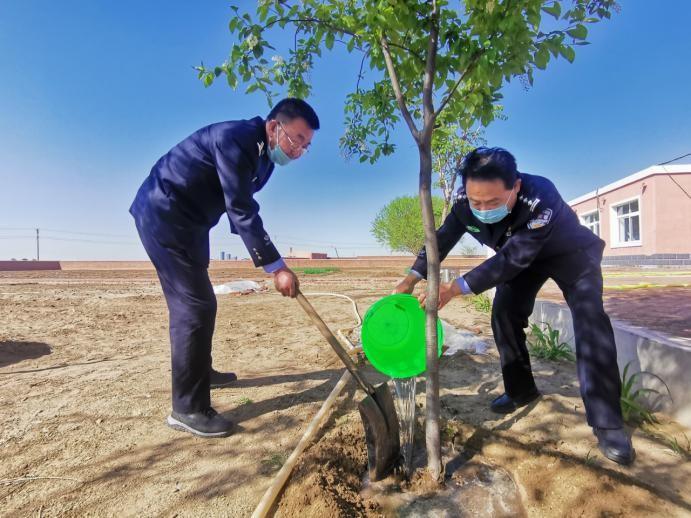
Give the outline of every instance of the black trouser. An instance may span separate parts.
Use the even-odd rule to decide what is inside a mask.
[[[511,397],[531,392],[536,389],[532,373],[524,328],[528,327],[528,318],[532,313],[536,296],[539,290],[549,277],[553,277],[562,291],[572,314],[575,338],[577,368],[581,394],[585,407],[588,424],[593,427],[608,428],[620,428],[623,424],[620,403],[621,388],[613,330],[609,318],[604,311],[602,297],[603,283],[599,260],[597,266],[593,261],[577,275],[570,273],[568,281],[546,273],[544,269],[534,266],[527,269],[510,281],[497,287],[492,313],[492,329],[500,355],[505,391]]]
[[[210,407],[210,380],[212,335],[214,331],[217,306],[216,298],[208,274],[207,267],[197,264],[188,257],[183,249],[162,245],[138,223],[137,228],[144,247],[156,269],[168,307],[172,368],[172,406],[174,411],[180,413],[195,413]]]

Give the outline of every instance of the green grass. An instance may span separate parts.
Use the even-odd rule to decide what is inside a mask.
[[[482,294],[478,295],[471,296],[471,302],[476,310],[482,313],[490,313],[492,306],[492,302],[487,295]]]
[[[628,372],[631,362],[625,366],[622,376],[622,380],[621,407],[624,420],[627,424],[634,426],[639,426],[643,424],[647,424],[651,425],[658,424],[658,420],[652,411],[642,402],[642,398],[648,394],[661,394],[657,390],[649,388],[635,388],[638,379],[643,375],[653,376],[663,384],[671,398],[671,394],[667,385],[659,376],[647,371],[636,372],[629,377]]]
[[[651,409],[646,406],[642,399],[646,394],[661,394],[657,390],[649,388],[635,388],[638,379],[644,375],[652,376],[661,382],[664,386],[671,400],[671,394],[669,388],[662,378],[648,371],[641,371],[628,376],[631,361],[625,367],[622,376],[621,408],[624,421],[631,426],[638,427],[652,437],[661,441],[668,447],[671,454],[676,455],[685,461],[691,460],[691,441],[686,434],[682,433],[683,439],[659,431],[656,427],[660,422]]]
[[[560,340],[560,334],[559,330],[553,329],[549,323],[543,323],[544,329],[534,322],[530,327],[530,336],[527,340],[529,350],[531,354],[538,358],[553,361],[574,361],[575,359],[570,347],[567,343]]]
[[[238,403],[241,405],[244,405],[253,403],[253,402],[250,398],[246,397],[242,397],[238,399]]]
[[[691,441],[687,435],[682,432],[682,439],[666,433],[662,432],[653,425],[651,426],[643,425],[639,429],[652,438],[660,441],[667,446],[668,450],[666,453],[677,456],[685,461],[691,460]]]
[[[661,437],[670,449],[670,451],[678,456],[683,460],[691,460],[691,441],[686,434],[682,434],[684,438],[681,442],[675,437],[672,437],[664,435]]]
[[[297,267],[292,270],[307,275],[323,275],[342,271],[338,268],[334,267]]]

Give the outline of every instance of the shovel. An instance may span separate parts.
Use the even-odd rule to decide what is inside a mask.
[[[364,379],[351,358],[331,331],[304,296],[299,291],[296,299],[329,343],[358,384],[368,395],[357,405],[364,425],[368,457],[369,480],[376,481],[382,479],[398,464],[400,456],[399,427],[398,419],[391,392],[385,382],[376,388]]]

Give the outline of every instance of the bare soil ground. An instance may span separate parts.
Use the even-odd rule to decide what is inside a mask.
[[[214,348],[214,366],[238,372],[240,380],[229,388],[212,391],[213,406],[238,424],[239,432],[227,439],[205,440],[167,428],[170,378],[166,307],[153,271],[64,271],[0,273],[0,516],[249,516],[277,471],[342,373],[342,366],[295,302],[269,292],[243,296],[220,296]],[[691,516],[691,462],[673,453],[665,442],[637,430],[633,438],[639,456],[633,468],[622,468],[601,457],[585,421],[573,364],[534,363],[538,383],[545,397],[511,416],[499,420],[486,408],[490,399],[503,391],[496,353],[481,356],[459,353],[443,360],[441,376],[447,472],[459,491],[455,502],[480,502],[477,508],[450,505],[462,516],[481,513],[498,500],[529,516]],[[426,490],[415,482],[392,488],[363,487],[366,459],[360,421],[354,409],[360,395],[349,385],[327,423],[318,443],[307,451],[280,501],[278,516],[322,516],[443,515],[432,499],[417,498]],[[403,272],[391,270],[351,270],[323,276],[302,275],[303,292],[337,292],[354,297],[362,311],[388,292]],[[463,300],[453,300],[441,315],[453,324],[480,332],[491,343],[488,315],[478,313]],[[312,303],[334,330],[355,325],[348,302],[334,298],[314,297]],[[263,281],[260,272],[212,270],[215,284],[240,277]],[[660,432],[681,439],[691,432],[661,417]],[[515,487],[515,494],[487,496],[493,487]],[[386,499],[402,491],[414,500]],[[424,450],[419,444],[416,465],[424,464]],[[424,403],[423,382],[418,385],[418,403]]]

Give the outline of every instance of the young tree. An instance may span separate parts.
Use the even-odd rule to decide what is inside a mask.
[[[479,127],[469,130],[464,130],[454,123],[439,127],[434,131],[432,142],[433,172],[437,175],[437,185],[442,192],[443,201],[442,222],[446,217],[453,202],[459,168],[463,157],[469,152],[475,148],[486,143],[483,129]]]
[[[426,440],[429,473],[439,481],[442,474],[439,427],[439,390],[436,325],[439,282],[439,259],[432,206],[432,137],[438,122],[453,120],[466,130],[478,123],[486,126],[493,119],[502,86],[513,78],[520,77],[532,85],[535,68],[544,69],[552,59],[561,56],[573,62],[576,46],[584,44],[588,33],[587,25],[610,17],[615,0],[260,0],[248,13],[234,6],[229,28],[236,40],[225,63],[212,68],[196,67],[200,78],[207,86],[223,74],[233,89],[242,81],[247,84],[246,92],[263,91],[269,99],[279,90],[284,89],[291,95],[306,97],[310,94],[309,73],[317,57],[337,43],[343,44],[348,52],[359,52],[362,57],[356,90],[347,96],[345,106],[347,127],[340,143],[344,153],[372,162],[395,151],[390,138],[392,129],[402,118],[419,150],[419,192],[424,224],[428,274],[426,312],[427,353]],[[279,51],[269,43],[277,28],[294,31],[293,47]]]
[[[371,232],[379,243],[393,251],[417,254],[424,244],[425,237],[419,200],[418,196],[401,196],[393,200],[378,212],[372,224]],[[440,196],[433,196],[433,206],[436,227],[440,224],[444,201]]]

